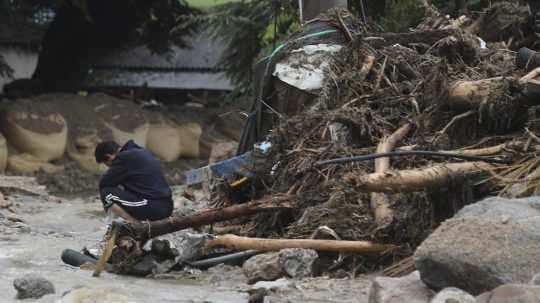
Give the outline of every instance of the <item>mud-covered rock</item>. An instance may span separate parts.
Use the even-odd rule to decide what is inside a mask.
[[[15,279],[13,283],[14,286],[17,291],[16,299],[38,299],[46,295],[55,293],[55,289],[53,284],[49,281],[41,276],[32,274],[29,274],[22,277]]]
[[[420,245],[414,256],[416,268],[420,271],[422,279],[427,285],[434,289],[442,289],[448,287],[457,287],[475,295],[491,290],[503,284],[512,283],[528,283],[533,275],[540,271],[540,260],[536,254],[540,249],[540,197],[523,199],[490,198],[464,208],[453,218],[446,221]]]
[[[540,287],[530,285],[522,284],[507,284],[498,287],[492,291],[483,294],[476,299],[476,303],[535,303],[540,302]]]
[[[403,277],[398,278],[378,277],[374,279],[370,290],[369,299],[369,303],[399,303],[403,302],[412,303],[427,303],[433,295],[433,292],[421,281],[419,272],[417,271]]]
[[[475,303],[476,301],[475,297],[462,290],[456,288],[450,287],[451,288],[446,288],[439,292],[429,303]]]
[[[288,275],[293,278],[302,278],[311,276],[314,274],[314,270],[315,262],[318,258],[318,254],[315,250],[309,249],[292,248],[290,249],[284,249],[279,252],[279,264],[284,272]]]
[[[248,283],[251,284],[255,283],[259,281],[272,281],[282,277],[284,273],[280,265],[279,258],[279,253],[275,252],[270,253],[262,254],[252,257],[245,262],[243,266],[243,271],[245,275],[248,279]]]

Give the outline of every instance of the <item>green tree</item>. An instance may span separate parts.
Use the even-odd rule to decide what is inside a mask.
[[[36,23],[36,12],[44,10],[54,11],[54,18],[50,24],[46,24],[46,30],[36,70],[31,80],[39,82],[41,86],[53,90],[73,87],[84,74],[88,64],[94,57],[102,55],[115,48],[131,44],[146,44],[153,50],[157,52],[167,52],[172,44],[185,46],[185,37],[193,33],[195,25],[188,16],[199,12],[189,7],[184,0],[0,0],[3,9],[0,17],[6,20],[32,23]]]
[[[228,72],[232,79],[241,84],[246,84],[252,77],[252,70],[255,60],[264,52],[270,52],[277,41],[284,38],[299,26],[299,16],[296,1],[276,0],[260,0],[258,1],[244,1],[225,4],[217,7],[203,16],[199,16],[198,21],[205,24],[213,37],[222,40],[227,45],[227,49],[221,60],[221,64]]]

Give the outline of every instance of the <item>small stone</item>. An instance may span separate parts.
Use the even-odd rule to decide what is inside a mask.
[[[258,288],[260,289],[255,289],[251,290],[248,292],[250,296],[249,297],[248,303],[263,303],[264,298],[268,293],[266,289],[264,289]]]
[[[314,270],[314,266],[315,262],[318,258],[318,254],[315,250],[309,249],[292,248],[290,249],[284,249],[279,252],[279,262],[282,269],[286,274],[293,278],[303,278],[313,276]]]
[[[46,279],[37,275],[29,274],[19,278],[15,279],[13,284],[15,288],[18,292],[17,295],[17,299],[26,299],[30,298],[34,299],[38,299],[46,295],[55,293],[54,285]]]
[[[429,303],[475,303],[476,299],[471,295],[462,290],[456,288],[450,287],[444,289],[437,294]]]
[[[510,220],[510,217],[507,215],[503,215],[501,219],[501,223],[503,224],[507,224]]]
[[[400,303],[404,302],[411,303],[427,303],[433,295],[433,293],[420,279],[420,275],[418,271],[416,271],[404,277],[397,278],[379,277],[374,279],[370,290],[369,299],[369,303]]]
[[[96,288],[76,287],[64,295],[61,302],[64,303],[80,303],[84,302],[99,303],[129,303],[128,298],[126,295],[119,293],[118,289],[108,288]]]
[[[10,201],[5,199],[4,195],[0,192],[0,208],[8,208],[12,206],[14,204]]]
[[[7,218],[8,221],[13,222],[19,222],[24,223],[24,220],[23,219],[13,215],[8,215]]]
[[[284,273],[279,263],[279,253],[273,252],[274,253],[269,253],[257,255],[252,257],[245,262],[243,266],[243,271],[245,275],[248,279],[248,284],[253,284],[259,281],[273,281],[282,277],[283,277]]]
[[[264,297],[263,303],[290,303],[291,301],[287,299],[275,297],[276,296],[268,296]]]
[[[536,273],[538,274],[534,275],[529,284],[533,285],[540,286],[540,273]]]

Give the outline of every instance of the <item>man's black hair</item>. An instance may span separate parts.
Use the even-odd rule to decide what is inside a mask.
[[[95,158],[97,163],[102,163],[107,160],[105,156],[108,155],[106,154],[112,155],[116,153],[120,147],[118,144],[113,141],[108,141],[104,142],[98,143],[95,149]]]

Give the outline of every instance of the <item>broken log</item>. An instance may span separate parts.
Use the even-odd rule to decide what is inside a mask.
[[[332,240],[295,239],[266,239],[241,237],[234,235],[223,235],[207,241],[206,246],[210,248],[215,247],[222,247],[237,250],[254,250],[267,252],[268,251],[277,251],[288,248],[295,248],[312,249],[318,251],[345,252],[362,253],[382,253],[390,251],[397,246],[391,245],[374,244],[368,241],[354,241]]]
[[[163,220],[133,224],[129,224],[125,230],[138,240],[147,240],[159,236],[179,231],[188,228],[192,228],[229,220],[258,213],[274,211],[282,209],[287,209],[292,207],[290,203],[291,199],[290,195],[274,195],[265,199],[223,208],[212,209],[199,212],[186,217],[173,216]]]
[[[374,213],[376,223],[380,226],[390,224],[394,219],[394,212],[390,206],[390,201],[388,197],[385,193],[379,193],[375,192],[371,194],[371,208]],[[384,153],[391,152],[396,146],[408,133],[412,127],[411,123],[407,123],[396,131],[391,135],[382,139],[377,148],[377,153]],[[375,173],[383,173],[390,169],[390,158],[385,157],[383,158],[379,158],[375,160]]]
[[[359,80],[357,81],[361,82],[364,81],[371,70],[374,64],[375,60],[375,56],[374,56],[370,54],[368,55],[366,55],[363,63],[360,69],[359,76],[358,75]]]
[[[448,105],[453,109],[461,110],[478,109],[483,103],[498,99],[508,93],[508,88],[514,83],[522,86],[523,93],[528,96],[536,93],[540,93],[540,83],[537,79],[540,75],[540,68],[536,68],[516,81],[516,78],[506,77],[496,77],[472,81],[456,81],[450,86],[449,91]]]
[[[450,108],[457,110],[463,110],[478,109],[481,105],[481,104],[490,100],[496,99],[504,95],[508,86],[508,82],[512,80],[511,78],[497,77],[473,81],[457,81],[452,84],[449,89],[449,93],[448,104]]]
[[[412,170],[405,170],[371,174],[367,175],[358,175],[354,173],[350,173],[345,176],[346,181],[353,184],[363,191],[368,192],[383,192],[390,193],[411,192],[442,187],[446,186],[451,183],[453,179],[457,178],[465,174],[482,174],[486,173],[494,167],[484,162],[466,162],[464,163],[452,163],[444,165],[439,165],[427,168]]]

